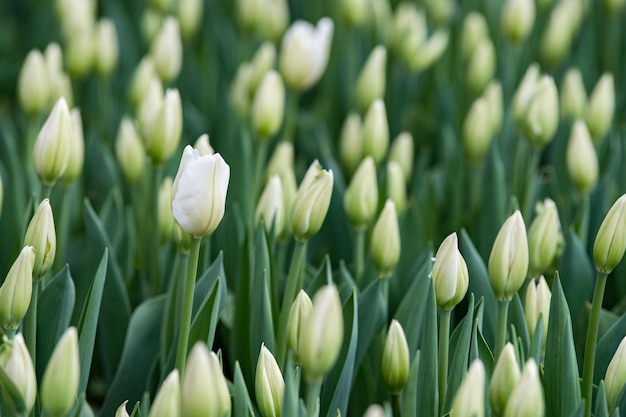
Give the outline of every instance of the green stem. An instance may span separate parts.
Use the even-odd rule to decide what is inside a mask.
[[[538,170],[541,154],[541,150],[532,148],[530,152],[527,168],[526,180],[523,191],[523,201],[520,202],[521,204],[522,213],[525,218],[529,218],[532,212],[538,174]]]
[[[319,400],[321,389],[322,380],[317,380],[315,381],[310,381],[307,383],[306,396],[307,417],[319,417]]]
[[[53,186],[53,184],[45,184],[41,183],[39,203],[40,202],[47,198],[50,198],[51,190]]]
[[[575,224],[575,228],[580,241],[586,244],[588,235],[589,227],[590,200],[588,194],[582,196],[582,199],[577,220]]]
[[[361,229],[355,231],[354,257],[355,263],[355,281],[358,287],[361,287],[364,268],[365,238],[365,230]]]
[[[607,277],[607,273],[598,272],[597,275],[595,288],[593,298],[591,313],[589,320],[585,349],[583,370],[582,393],[582,397],[585,401],[585,417],[591,416],[592,400],[593,378],[596,350],[596,345],[599,327],[600,316]]]
[[[393,394],[391,395],[392,405],[392,409],[393,417],[401,417],[401,409],[400,398],[400,394]]]
[[[150,189],[150,201],[149,214],[150,216],[148,224],[152,225],[152,227],[148,227],[146,235],[148,240],[146,247],[148,248],[148,255],[146,259],[152,286],[152,296],[160,295],[161,289],[159,266],[159,239],[158,216],[158,197],[160,184],[161,168],[152,164],[152,171]]]
[[[497,320],[496,335],[494,357],[494,363],[498,358],[500,353],[504,347],[506,340],[509,300],[498,300],[498,311]]]
[[[289,90],[288,89],[287,94],[286,106],[287,106],[283,131],[283,139],[288,142],[294,143],[296,130],[298,109],[299,93]]]
[[[182,380],[184,372],[188,346],[192,312],[194,292],[201,239],[194,237],[192,240],[188,266],[185,283],[181,320],[181,325],[179,335],[176,358],[176,368],[179,372]]]
[[[449,345],[450,321],[451,315],[451,311],[441,309],[440,314],[439,341],[439,353],[438,357],[439,361],[438,375],[439,387],[439,413],[442,413],[446,395],[447,387],[448,367]]]
[[[24,332],[25,342],[32,359],[33,364],[36,366],[36,337],[37,313],[39,290],[39,280],[34,279],[32,285],[32,294],[30,304],[24,319]]]

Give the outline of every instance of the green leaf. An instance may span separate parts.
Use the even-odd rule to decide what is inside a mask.
[[[570,413],[568,417],[583,417],[585,412],[584,401],[581,401],[581,404]]]
[[[542,355],[544,335],[545,332],[544,329],[543,319],[539,319],[537,323],[535,328],[534,333],[529,346],[527,357],[535,359],[535,363],[540,364]]]
[[[522,304],[518,293],[516,293],[511,300],[509,304],[509,325],[514,326],[517,336],[521,339],[522,345],[525,351],[529,348],[530,339],[526,322],[525,317],[524,309]]]
[[[299,405],[300,379],[301,375],[300,368],[293,365],[293,358],[291,354],[288,353],[283,373],[285,382],[285,386],[283,402],[282,415],[287,416],[297,416],[299,411]]]
[[[609,417],[609,413],[606,396],[605,391],[605,385],[603,381],[601,381],[598,387],[595,404],[595,412],[594,417]]]
[[[481,332],[478,320],[475,319],[473,329],[469,363],[471,364],[474,360],[479,359],[483,362],[487,376],[493,374],[494,362],[494,358],[491,350]]]
[[[355,368],[358,369],[363,359],[371,344],[378,334],[385,328],[387,312],[385,301],[382,296],[380,289],[381,280],[377,279],[367,286],[359,296],[359,315],[358,322],[368,324],[360,327],[355,360]]]
[[[598,384],[601,379],[604,379],[608,366],[620,343],[626,334],[626,313],[614,324],[609,329],[600,339],[597,344],[594,371],[594,383]]]
[[[239,362],[235,362],[234,382],[233,415],[235,417],[254,417],[254,410],[249,395]],[[289,415],[288,413],[283,415]]]
[[[417,404],[417,417],[431,417],[438,414],[438,347],[437,340],[438,334],[437,327],[437,308],[432,280],[428,279],[428,283],[427,298],[421,337],[420,349],[421,353],[420,365],[418,373],[418,378],[416,398]]]
[[[403,391],[402,397],[401,414],[404,417],[415,417],[417,409],[417,396],[412,394],[417,392],[420,360],[420,351],[417,351],[415,355],[410,368],[408,381]]]
[[[220,313],[221,285],[221,279],[218,277],[211,290],[204,299],[203,303],[199,308],[191,324],[189,339],[189,350],[198,342],[204,342],[211,350]]]
[[[250,360],[249,348],[250,344],[250,324],[251,310],[250,297],[251,291],[250,287],[251,283],[252,253],[249,237],[247,237],[243,245],[241,273],[238,278],[235,294],[235,301],[234,322],[232,332],[232,344],[234,352],[234,357],[239,360],[245,380],[250,384],[254,381],[253,378],[254,372]]]

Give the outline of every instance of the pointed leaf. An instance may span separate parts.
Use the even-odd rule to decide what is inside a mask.
[[[432,280],[428,279],[429,284],[427,292],[427,297],[420,346],[421,356],[418,374],[417,395],[417,417],[431,417],[438,414],[438,347],[437,340],[438,336],[437,325],[437,308]]]
[[[253,408],[241,369],[238,361],[235,364],[234,382],[233,415],[235,417],[253,417],[254,413]]]
[[[401,413],[402,417],[415,417],[417,408],[417,395],[412,395],[417,392],[420,361],[420,350],[415,355],[410,368],[409,374],[409,378],[403,392],[402,398]]]

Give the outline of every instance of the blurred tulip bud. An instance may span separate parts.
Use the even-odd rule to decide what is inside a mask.
[[[113,22],[110,19],[104,18],[97,23],[95,38],[96,47],[95,66],[96,70],[101,77],[109,77],[117,65],[119,52],[118,39],[116,28]]]
[[[51,206],[49,201],[46,197],[39,205],[29,224],[25,235],[24,242],[25,246],[32,246],[36,255],[32,275],[35,280],[39,280],[51,267],[54,261],[56,250],[56,236],[55,225]]]
[[[411,53],[408,59],[408,66],[414,71],[422,71],[430,67],[439,59],[446,49],[449,41],[449,33],[447,29],[438,29],[433,32],[431,36],[415,48]]]
[[[152,79],[140,103],[138,111],[138,119],[142,134],[145,135],[150,130],[152,122],[158,117],[158,113],[163,105],[164,95],[163,87],[158,77]]]
[[[71,110],[72,134],[70,137],[69,158],[68,163],[64,172],[60,178],[61,183],[65,185],[70,185],[79,177],[82,171],[84,162],[84,139],[82,117],[79,109],[76,108]]]
[[[597,155],[589,132],[586,125],[583,121],[578,120],[574,123],[567,147],[566,156],[566,160],[569,177],[578,192],[583,195],[588,195],[595,187],[597,183],[599,172]]]
[[[476,164],[480,163],[484,158],[488,151],[492,138],[492,128],[490,106],[485,98],[479,97],[471,106],[465,119],[463,125],[463,142],[466,156],[471,163]]]
[[[263,345],[262,345],[257,364],[255,380],[255,392],[257,403],[263,417],[280,417],[282,408],[283,398],[285,385],[281,371],[272,353]]]
[[[47,364],[41,385],[40,394],[40,398],[43,414],[47,417],[62,417],[66,415],[75,403],[79,384],[80,370],[78,340],[77,332],[75,327],[69,327],[60,338]]]
[[[191,235],[183,231],[179,225],[175,222],[172,230],[174,243],[178,252],[185,254],[189,254],[191,247]]]
[[[41,183],[46,184],[52,184],[63,175],[69,161],[72,130],[72,124],[70,112],[65,98],[61,98],[57,102],[51,112],[40,131],[34,145],[33,160],[35,171]]]
[[[126,409],[126,406],[128,402],[128,400],[126,400],[119,406],[114,417],[130,417]]]
[[[272,70],[266,73],[255,93],[252,106],[252,126],[258,139],[262,141],[269,139],[277,133],[282,125],[284,116],[285,98],[285,88],[281,76],[277,71]]]
[[[45,58],[39,50],[31,50],[28,54],[19,73],[17,89],[18,98],[24,112],[31,115],[36,114],[47,108],[49,102],[50,90],[50,84],[47,74]]]
[[[626,337],[624,337],[620,343],[606,370],[605,381],[605,385],[608,407],[609,410],[613,410],[617,397],[626,385]]]
[[[210,144],[209,135],[205,133],[198,138],[194,144],[193,148],[197,150],[200,156],[205,156],[214,154],[215,152],[213,148]]]
[[[495,72],[496,57],[494,45],[490,39],[486,37],[478,42],[467,64],[466,83],[470,91],[476,94],[480,94],[489,82],[493,79]]]
[[[401,169],[404,177],[405,182],[409,182],[411,178],[414,160],[414,141],[413,137],[409,132],[403,131],[392,142],[389,154],[389,160],[397,162]]]
[[[146,8],[143,13],[141,17],[141,30],[144,40],[148,42],[154,39],[157,33],[161,27],[164,17],[161,12],[153,8]]]
[[[322,225],[328,211],[333,189],[333,174],[331,170],[322,170],[316,159],[310,167],[298,190],[295,200],[292,215],[292,231],[296,240],[301,241],[306,241],[312,236],[318,232]]]
[[[145,153],[141,139],[139,137],[132,120],[125,116],[122,120],[117,134],[115,146],[115,153],[123,175],[125,180],[130,184],[136,184],[141,178],[143,174],[145,162]]]
[[[574,67],[569,69],[564,75],[560,91],[561,93],[560,99],[561,117],[564,119],[579,119],[584,117],[584,113],[587,106],[587,95],[580,70]]]
[[[251,101],[250,89],[252,78],[254,74],[254,68],[248,63],[242,63],[238,68],[230,88],[229,95],[229,99],[232,106],[235,111],[240,118],[246,120],[250,111]]]
[[[185,147],[172,189],[172,212],[177,223],[184,231],[196,238],[200,238],[213,232],[222,220],[224,214],[226,197],[230,175],[230,168],[219,153],[205,156],[200,156],[198,152],[189,145]]]
[[[95,26],[90,25],[73,34],[68,40],[65,46],[65,55],[66,67],[73,78],[82,78],[91,70],[95,63],[97,50]]]
[[[387,52],[385,46],[377,45],[372,51],[368,57],[357,79],[356,86],[356,101],[359,108],[367,110],[373,101],[384,98],[386,82],[386,62]]]
[[[605,217],[599,229],[594,243],[593,252],[596,268],[598,272],[609,274],[615,268],[622,258],[626,247],[626,194],[624,194],[614,203]]]
[[[292,211],[297,191],[297,187],[294,170],[294,152],[292,143],[283,141],[277,145],[267,165],[266,172],[266,182],[274,175],[279,175],[282,187],[284,214],[284,225],[281,238],[288,238],[291,232],[291,223]]]
[[[521,376],[521,372],[517,361],[513,345],[509,342],[507,342],[500,354],[495,365],[489,387],[489,401],[492,409],[495,415],[502,415],[512,391],[517,385]]]
[[[86,28],[94,26],[95,21],[96,9],[96,0],[57,0],[55,5],[60,22],[63,36],[67,39],[77,36]]]
[[[530,337],[533,337],[539,318],[541,317],[543,324],[544,334],[547,332],[551,299],[551,291],[542,274],[538,280],[531,280],[527,288],[524,309],[526,322],[529,332]],[[545,349],[546,338],[544,336],[543,343],[543,348]]]
[[[174,4],[174,0],[150,0],[150,4],[159,11],[163,13],[165,13],[169,12]]]
[[[611,127],[612,122],[615,109],[615,89],[613,76],[606,72],[597,82],[590,96],[585,116],[585,120],[592,138],[594,142],[598,142],[607,134]]]
[[[465,18],[462,25],[460,41],[462,55],[465,60],[469,59],[473,54],[476,47],[481,40],[489,37],[489,33],[487,23],[483,15],[479,12],[470,12]]]
[[[263,0],[238,0],[236,5],[237,17],[240,24],[245,31],[256,31],[259,25],[260,17],[262,12]]]
[[[276,61],[276,47],[270,42],[266,41],[257,49],[250,63],[251,71],[250,79],[248,85],[248,92],[251,98],[258,89],[263,79],[270,71],[275,72],[274,69]]]
[[[382,355],[381,374],[384,383],[392,394],[396,394],[400,393],[406,384],[409,375],[410,363],[409,350],[407,340],[403,329],[399,322],[393,319],[388,331]]]
[[[574,35],[578,32],[583,11],[584,6],[580,0],[565,0],[557,3],[552,10],[542,36],[540,53],[543,59],[548,65],[555,66],[562,62],[570,50]]]
[[[158,77],[153,59],[149,56],[144,56],[136,68],[133,75],[130,88],[130,97],[134,106],[139,107],[147,93],[151,84],[152,80]]]
[[[467,266],[463,257],[458,249],[458,241],[456,233],[451,233],[441,244],[435,256],[435,260],[431,274],[434,284],[435,294],[438,307],[444,310],[452,310],[465,296],[467,292],[469,283],[469,276]]]
[[[25,315],[30,304],[32,293],[33,268],[35,261],[35,253],[33,247],[29,246],[25,246],[11,267],[4,281],[0,287],[0,325],[5,329],[17,329]]]
[[[364,156],[371,156],[377,165],[385,158],[389,144],[389,129],[386,112],[385,103],[380,99],[376,99],[370,106],[365,116],[363,123],[362,135],[363,153]]]
[[[166,177],[163,181],[159,189],[158,200],[158,224],[160,240],[162,242],[169,240],[173,235],[173,229],[175,226],[175,222],[172,213],[171,203],[172,197],[172,191],[173,181],[171,177]]]
[[[454,397],[451,407],[450,415],[456,417],[485,417],[485,371],[483,363],[479,359],[475,359],[471,364],[465,376]]]
[[[529,272],[531,277],[536,277],[549,271],[551,267],[555,266],[564,246],[564,239],[562,234],[558,211],[556,205],[553,200],[547,198],[542,203],[538,203],[536,210],[537,214],[530,227],[528,233],[529,257]]]
[[[289,23],[289,6],[287,0],[266,0],[266,10],[270,10],[273,12],[264,14],[263,18],[259,22],[259,35],[276,43],[283,35]]]
[[[340,137],[339,151],[340,159],[344,168],[349,176],[352,175],[361,162],[363,154],[363,131],[361,118],[358,114],[353,112],[348,115],[344,122]]]
[[[528,272],[529,257],[526,230],[522,216],[518,209],[506,220],[497,235],[491,251],[488,266],[488,274],[491,285],[497,300],[510,300],[523,284]]]
[[[353,27],[357,27],[363,24],[367,20],[368,14],[368,6],[369,8],[368,0],[341,0],[341,8],[344,18],[349,26]]]
[[[390,160],[387,166],[387,197],[393,201],[396,207],[397,213],[403,213],[407,203],[406,186],[407,186],[405,177],[402,168],[396,161]]]
[[[269,180],[272,176],[277,175],[282,176],[281,174],[286,171],[293,171],[294,165],[294,148],[292,142],[281,141],[275,148],[268,162],[266,170],[266,179]]]
[[[166,378],[158,391],[149,412],[148,417],[179,417],[182,415],[181,410],[181,387],[178,370],[174,369]],[[208,392],[206,389],[200,397],[202,398],[206,398]]]
[[[258,224],[262,218],[265,229],[269,234],[273,229],[274,236],[279,236],[283,234],[285,226],[285,212],[283,190],[282,183],[279,175],[273,175],[267,183],[258,201],[255,216],[255,223]]]
[[[536,87],[541,77],[539,65],[534,63],[529,66],[514,95],[512,101],[514,120],[518,126],[522,124],[527,112],[529,104],[535,93]]]
[[[181,36],[178,21],[173,17],[169,17],[164,20],[159,31],[152,42],[150,50],[150,54],[154,62],[156,71],[161,80],[165,83],[173,82],[178,76],[182,65],[182,60],[183,56]]]
[[[378,190],[376,172],[376,167],[371,157],[366,157],[360,164],[351,181],[344,195],[344,207],[348,216],[349,221],[356,230],[365,230],[377,212],[378,201]]]
[[[385,409],[381,406],[377,404],[373,404],[368,407],[363,415],[363,417],[384,417],[386,416]]]
[[[386,45],[390,45],[389,41],[390,30],[393,17],[390,3],[386,0],[370,0],[366,2],[369,7],[369,11],[366,20],[367,27],[371,30],[379,34],[381,39]]]
[[[294,352],[295,356],[295,360],[299,365],[301,356],[300,351],[302,346],[301,342],[302,338],[302,333],[303,327],[310,315],[313,307],[312,302],[307,294],[304,290],[300,290],[291,306],[287,326],[287,345],[290,350]]]
[[[59,77],[57,75],[63,72],[63,54],[60,46],[55,42],[51,42],[53,43],[48,44],[44,52],[44,57],[46,68],[46,73],[49,80]]]
[[[502,85],[498,80],[492,80],[485,89],[483,96],[487,103],[489,108],[489,117],[491,124],[491,128],[492,136],[497,134],[500,130],[502,126],[503,115],[504,111]]]
[[[299,346],[300,352],[300,358],[305,378],[309,381],[319,381],[332,369],[339,355],[343,341],[343,314],[341,301],[335,285],[327,285],[318,290],[313,299],[312,309],[306,320],[302,323],[301,338]]]
[[[559,111],[558,107],[559,101],[557,89],[552,77],[548,76],[543,76],[538,83],[534,94],[528,105],[524,123],[526,136],[533,148],[537,149],[541,149],[551,141],[556,131],[559,121]]]
[[[319,81],[327,66],[334,29],[333,21],[329,18],[322,18],[315,27],[308,22],[299,20],[294,22],[283,36],[279,62],[280,71],[287,85],[292,89],[300,92],[307,90]]]
[[[433,20],[435,24],[441,26],[449,24],[455,12],[455,2],[452,0],[424,0],[424,3],[427,9],[429,15]]]
[[[502,28],[505,35],[511,43],[517,43],[525,40],[533,28],[535,17],[535,0],[507,0],[503,7],[502,18]]]
[[[390,44],[393,53],[407,61],[417,47],[425,41],[428,32],[427,29],[426,17],[423,11],[419,10],[415,4],[407,2],[401,2],[396,8],[391,28],[390,39]]]
[[[180,95],[177,89],[168,89],[165,93],[164,98],[159,107],[147,126],[147,129],[143,132],[146,150],[155,165],[162,165],[170,158],[177,149],[179,144],[182,131],[182,107]]]
[[[387,199],[380,215],[373,229],[371,239],[371,252],[374,263],[380,277],[385,278],[390,276],[398,262],[400,254],[400,235],[397,215],[395,205],[391,199]]]
[[[22,333],[18,333],[11,341],[6,341],[0,345],[0,368],[5,377],[12,383],[24,405],[21,415],[27,416],[33,408],[35,403],[37,392],[37,384],[35,372],[31,357],[26,346]]]
[[[196,33],[202,20],[204,6],[202,0],[179,0],[178,5],[178,18],[182,35],[184,39],[191,39]]]
[[[541,383],[539,376],[536,362],[531,358],[526,363],[524,367],[519,381],[511,393],[506,405],[503,416],[509,417],[544,416],[545,408],[544,397]]]

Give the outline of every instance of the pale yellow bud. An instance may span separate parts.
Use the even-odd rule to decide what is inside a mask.
[[[401,243],[400,240],[400,234],[397,215],[395,205],[391,199],[387,199],[380,215],[373,229],[371,239],[371,252],[374,263],[380,277],[382,278],[389,277],[393,271],[399,260]]]
[[[543,76],[536,86],[535,92],[528,105],[527,111],[524,120],[524,130],[531,146],[536,149],[541,149],[551,141],[555,133],[559,123],[558,94],[556,86],[552,77],[548,76]]]
[[[117,65],[119,52],[118,38],[116,28],[113,22],[110,19],[104,18],[97,23],[95,38],[96,49],[95,60],[95,66],[96,70],[100,76],[105,77],[110,76]]]
[[[284,84],[280,75],[277,71],[270,70],[263,78],[254,96],[252,107],[252,126],[259,140],[265,140],[269,139],[277,133],[282,125],[284,115],[285,97],[285,89]]]
[[[484,403],[485,399],[485,371],[483,363],[479,359],[475,359],[471,364],[467,373],[464,378],[455,395],[451,406],[450,417],[485,417],[485,411]]]
[[[578,120],[574,123],[567,147],[566,154],[566,161],[568,173],[571,181],[579,193],[583,195],[588,195],[596,186],[598,179],[599,171],[597,154],[587,127],[583,121]]]
[[[353,112],[348,115],[344,122],[340,136],[339,153],[341,162],[348,175],[351,175],[355,171],[362,159],[363,153],[363,139],[362,122],[361,118],[358,114]]]
[[[550,65],[555,66],[562,61],[570,50],[574,36],[578,30],[583,11],[583,6],[581,0],[565,0],[557,3],[553,8],[546,26],[544,30],[541,42],[541,55],[546,62]]]
[[[465,17],[461,31],[460,41],[462,54],[464,59],[469,59],[473,54],[476,47],[481,40],[489,37],[489,33],[487,23],[483,15],[479,12],[471,12]]]
[[[581,73],[578,68],[570,68],[565,74],[561,85],[560,96],[561,117],[564,119],[579,119],[584,117],[584,113],[587,106],[587,95]]]
[[[131,100],[134,106],[139,107],[147,93],[153,79],[158,77],[152,58],[149,55],[142,58],[135,70],[131,81],[130,94]]]
[[[43,110],[48,106],[50,93],[50,84],[46,68],[46,63],[43,56],[39,50],[31,50],[27,56],[23,64],[19,75],[17,89],[18,98],[23,110],[29,114],[36,114]]]
[[[383,381],[392,394],[396,394],[402,391],[409,377],[410,360],[408,343],[403,329],[399,322],[394,319],[391,323],[388,331],[382,355],[381,374]]]
[[[515,43],[525,40],[531,31],[535,20],[535,0],[507,0],[504,6],[502,14],[502,29],[510,42]]]
[[[88,26],[73,34],[68,40],[65,47],[65,58],[67,69],[73,78],[82,78],[91,70],[95,62],[97,49],[96,44],[96,34],[94,26]]]
[[[544,416],[545,410],[545,405],[543,392],[541,383],[539,376],[536,362],[531,358],[526,363],[524,367],[519,381],[511,393],[506,405],[503,416],[509,417]]]
[[[626,194],[624,194],[614,203],[605,217],[600,227],[595,240],[593,250],[594,259],[597,271],[608,274],[614,269],[621,260],[626,249]]]
[[[414,141],[413,137],[409,132],[403,131],[392,142],[389,154],[389,161],[395,161],[400,167],[404,176],[405,182],[409,182],[411,178],[414,160]]]
[[[158,391],[149,412],[148,417],[181,417],[181,387],[178,370],[175,369],[170,372]],[[206,397],[206,391],[203,395],[199,395],[199,397],[204,398]]]
[[[40,397],[43,414],[47,417],[62,417],[66,415],[75,403],[79,384],[80,370],[78,342],[77,332],[75,327],[71,327],[66,330],[56,346],[48,362],[41,385],[40,392]]]
[[[371,156],[377,165],[385,158],[389,144],[389,129],[385,105],[381,99],[376,99],[370,106],[365,116],[363,123],[362,135],[363,153],[364,156]]]
[[[426,17],[422,11],[417,9],[416,4],[405,2],[401,2],[396,8],[391,28],[390,38],[390,42],[393,52],[408,62],[414,51],[426,39],[427,33]]]
[[[533,337],[539,318],[541,317],[545,336],[546,331],[547,333],[551,298],[551,292],[545,279],[542,274],[538,280],[531,280],[527,288],[524,309],[525,317],[530,337]],[[544,336],[543,343],[543,347],[545,348],[546,339]]]
[[[272,353],[263,345],[262,345],[257,364],[255,379],[255,396],[260,410],[263,417],[280,417],[281,415],[285,384],[283,378],[281,371]]]
[[[626,385],[626,337],[624,337],[620,343],[606,370],[605,381],[605,386],[608,406],[609,410],[613,410],[615,402],[619,394]]]
[[[33,268],[35,260],[35,254],[34,249],[30,246],[26,246],[21,250],[20,254],[11,267],[3,283],[0,287],[0,325],[5,329],[17,329],[25,315],[30,304],[32,293]]]
[[[200,156],[211,155],[215,153],[213,148],[210,143],[209,136],[208,134],[202,134],[195,142],[193,147],[198,151]]]
[[[117,135],[115,145],[115,153],[123,175],[125,180],[130,184],[136,184],[143,175],[145,161],[145,153],[142,142],[139,136],[132,120],[125,116],[121,122]]]
[[[481,96],[472,104],[466,117],[463,124],[463,142],[466,156],[471,163],[479,163],[483,160],[489,149],[492,138],[492,128],[490,107],[486,99]]]
[[[554,266],[564,246],[564,241],[561,229],[558,211],[556,205],[553,200],[547,198],[542,203],[538,203],[536,210],[537,214],[530,227],[528,232],[529,252],[529,272],[531,277],[536,277],[541,274],[547,272]]]
[[[378,204],[378,189],[375,163],[371,157],[366,157],[359,166],[346,190],[344,197],[344,207],[349,220],[354,228],[358,230],[365,230],[375,215]]]
[[[180,27],[183,38],[190,39],[195,35],[200,25],[203,14],[203,0],[178,0],[178,19],[180,23]]]
[[[482,92],[486,86],[493,78],[495,73],[496,57],[495,48],[492,42],[489,38],[485,37],[478,42],[468,62],[466,73],[466,83],[468,87],[473,93],[478,94]]]
[[[169,89],[165,92],[165,96],[158,110],[149,123],[146,130],[143,132],[146,151],[155,165],[160,165],[165,163],[174,153],[177,149],[179,144],[182,131],[182,107],[180,95],[177,89]]]
[[[434,284],[436,300],[438,307],[444,310],[452,310],[465,296],[467,292],[469,283],[469,276],[466,263],[458,248],[458,239],[456,233],[451,233],[441,244],[435,256],[435,260],[431,274]]]
[[[69,161],[71,138],[73,134],[71,115],[66,100],[62,97],[55,105],[40,131],[35,142],[33,154],[33,162],[35,170],[40,181],[44,184],[53,184],[57,179],[63,175]]]
[[[357,79],[356,86],[356,101],[358,106],[362,109],[367,109],[374,100],[384,98],[386,81],[386,62],[387,52],[385,46],[379,45],[372,50]]]
[[[505,408],[512,391],[517,385],[521,376],[521,372],[515,354],[515,349],[511,343],[507,342],[500,354],[495,365],[489,387],[489,399],[491,407],[496,415],[501,415]]]
[[[175,17],[168,17],[163,22],[161,28],[152,42],[150,50],[150,53],[155,65],[156,71],[160,78],[165,84],[173,81],[178,77],[182,64],[182,43],[179,25]]]
[[[296,363],[300,363],[300,354],[302,334],[303,324],[307,321],[313,306],[310,298],[304,290],[300,290],[290,309],[287,325],[287,345],[290,350],[294,352]]]
[[[35,404],[37,392],[37,384],[35,372],[31,357],[26,346],[22,333],[18,333],[11,341],[6,341],[0,345],[0,367],[4,374],[16,389],[17,393],[24,405],[21,415],[29,415]],[[7,391],[5,394],[11,395]],[[3,399],[8,398],[3,395]]]
[[[491,123],[491,129],[492,135],[496,135],[501,130],[504,110],[502,86],[498,80],[492,80],[485,89],[483,96],[487,103],[489,108],[489,119]]]
[[[166,177],[163,181],[159,189],[158,198],[158,226],[160,241],[164,242],[173,236],[173,229],[175,226],[175,222],[172,213],[171,205],[173,181],[171,177]]]
[[[387,197],[393,201],[396,207],[397,213],[402,213],[406,207],[407,201],[406,187],[407,185],[404,172],[401,167],[396,161],[390,160],[387,166]]]
[[[521,125],[526,115],[528,108],[530,102],[535,93],[537,83],[538,83],[541,76],[538,64],[534,63],[529,66],[514,95],[512,103],[514,119],[517,125]]]
[[[56,236],[54,220],[51,206],[49,201],[46,197],[39,205],[28,226],[24,240],[25,245],[32,246],[36,254],[33,270],[33,278],[37,280],[41,278],[51,267],[54,261],[56,250]]]
[[[322,170],[317,161],[314,161],[304,178],[298,190],[293,208],[291,224],[294,237],[299,241],[307,241],[310,237],[318,232],[322,225],[326,216],[330,203],[333,187],[333,174],[331,170]]]
[[[61,183],[68,185],[74,182],[80,175],[82,171],[84,162],[84,139],[82,119],[80,110],[76,108],[71,110],[72,134],[70,137],[69,158],[67,166],[64,172],[60,178]]]
[[[283,190],[282,183],[279,175],[274,175],[269,180],[259,199],[255,214],[255,223],[257,224],[263,219],[265,229],[268,233],[273,230],[274,236],[279,236],[283,234],[285,226],[285,212]]]
[[[606,73],[598,80],[591,94],[585,116],[585,120],[592,138],[596,142],[600,141],[607,133],[610,130],[615,109],[615,93],[614,80],[612,74]]]

